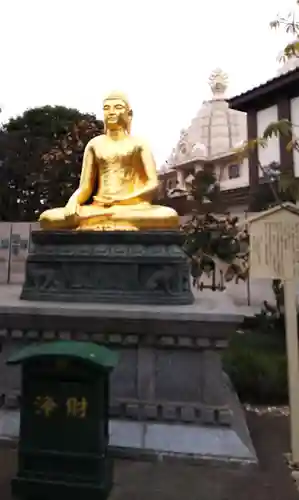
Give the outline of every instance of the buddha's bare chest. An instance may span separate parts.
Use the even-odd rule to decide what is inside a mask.
[[[111,143],[105,144],[105,143],[98,146],[94,149],[95,156],[98,164],[102,165],[106,164],[109,165],[119,164],[117,165],[129,165],[139,160],[140,162],[140,148],[138,145],[130,143]]]
[[[137,173],[136,168],[140,167],[140,151],[136,146],[126,147],[120,147],[122,146],[115,147],[107,146],[95,151],[95,154],[99,170],[99,174],[101,187],[101,191],[111,194],[114,193],[120,193],[132,183]]]

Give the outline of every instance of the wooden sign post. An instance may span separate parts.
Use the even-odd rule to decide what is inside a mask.
[[[273,208],[247,220],[250,234],[250,277],[257,278],[279,279],[283,281],[284,289],[284,300],[286,343],[288,366],[288,378],[290,413],[291,439],[292,460],[295,464],[299,464],[299,363],[296,284],[298,277],[299,251],[299,211],[297,207],[288,203]]]

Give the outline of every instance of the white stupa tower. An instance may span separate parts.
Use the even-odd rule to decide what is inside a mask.
[[[218,67],[211,74],[208,81],[211,91],[211,97],[208,101],[204,101],[198,112],[192,120],[190,126],[185,130],[181,131],[180,138],[167,161],[168,167],[176,167],[185,163],[195,161],[212,161],[230,154],[235,147],[239,145],[245,140],[247,136],[246,113],[230,109],[226,99],[226,93],[228,85],[228,75]]]

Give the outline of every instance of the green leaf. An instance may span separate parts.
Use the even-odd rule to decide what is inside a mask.
[[[277,19],[271,22],[270,23],[270,28],[272,29],[276,29],[280,27],[280,21]]]
[[[299,200],[299,180],[298,178],[294,178],[293,173],[289,171],[282,171],[279,180],[279,188],[282,193],[288,193],[289,197],[290,197],[295,200]]]
[[[268,139],[272,137],[273,135],[277,137],[280,135],[285,136],[290,136],[292,133],[292,125],[290,121],[286,119],[282,119],[282,120],[276,122],[272,122],[268,125],[264,131],[263,136],[264,139]]]
[[[298,151],[299,149],[299,144],[297,139],[295,138],[288,142],[288,144],[286,145],[286,149],[288,152],[292,152],[290,151],[294,150]]]

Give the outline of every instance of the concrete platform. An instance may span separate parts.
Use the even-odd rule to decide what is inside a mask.
[[[0,314],[10,314],[15,312],[28,314],[29,313],[40,315],[46,313],[52,315],[59,313],[66,316],[71,313],[75,317],[84,314],[90,314],[91,312],[100,318],[109,316],[119,318],[141,318],[151,319],[158,317],[163,320],[185,321],[183,320],[228,322],[237,320],[241,322],[244,316],[251,316],[255,313],[255,309],[248,306],[237,307],[233,302],[223,297],[218,293],[201,294],[197,293],[193,304],[185,305],[147,305],[117,304],[81,303],[83,304],[28,301],[20,299],[22,289],[22,285],[0,285]]]
[[[113,456],[142,458],[161,461],[168,457],[198,461],[205,459],[253,463],[257,461],[256,455],[253,447],[248,436],[247,443],[243,442],[234,430],[190,425],[122,421],[111,419],[110,424],[110,446]],[[0,442],[18,442],[20,417],[18,411],[0,410]]]
[[[55,339],[93,341],[119,351],[120,362],[112,374],[110,392],[110,445],[117,456],[158,458],[169,456],[182,458],[228,460],[256,462],[256,457],[247,428],[242,408],[229,382],[222,371],[221,354],[228,344],[230,336],[242,321],[244,314],[236,307],[211,299],[197,299],[192,305],[134,305],[87,303],[78,304],[25,301],[19,299],[21,287],[15,286],[0,287],[0,394],[4,395],[4,404],[0,405],[0,439],[18,439],[18,409],[20,389],[20,371],[5,364],[9,355],[31,342],[43,342]]]

